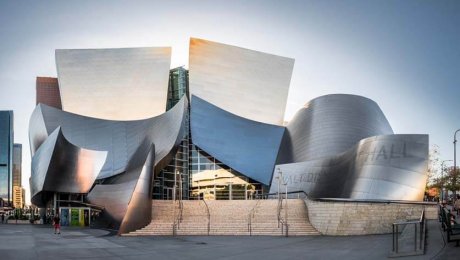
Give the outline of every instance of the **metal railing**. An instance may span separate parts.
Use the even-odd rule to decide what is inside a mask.
[[[173,227],[173,236],[175,236],[177,232],[178,229],[180,229],[180,223],[182,222],[182,218],[184,210],[184,204],[182,201],[182,195],[177,201],[178,208],[177,215],[176,217],[176,200],[173,200],[174,205],[173,210],[173,216],[174,220]]]
[[[202,196],[207,197],[207,196],[211,196],[213,200],[248,200],[257,199],[263,192],[263,190],[257,189],[240,190],[235,188],[231,191],[223,189],[219,186],[215,191],[215,195],[214,193],[214,189],[210,188],[204,192]],[[192,195],[190,199],[200,199],[196,193]]]
[[[307,194],[306,192],[301,190],[296,190],[298,191],[289,191],[287,192],[288,196],[288,198],[293,199],[297,198],[299,199],[303,199],[309,196]],[[277,192],[275,193],[261,193],[256,195],[255,199],[270,199],[277,198],[278,200],[278,194]],[[289,195],[293,195],[291,194],[297,194],[297,196],[289,196]],[[300,195],[303,193],[305,195]],[[285,192],[284,193],[285,195]]]
[[[281,232],[282,236],[284,233],[287,238],[288,235],[288,231],[287,212],[287,199],[283,199],[285,200],[285,218],[283,219],[282,215],[281,217],[281,212],[283,208],[283,200],[282,198],[278,200],[277,214],[278,222],[278,228],[282,227],[281,228]]]
[[[209,237],[210,231],[210,212],[207,202],[206,204],[206,200],[202,200],[203,203],[205,204],[207,213],[207,234]]]
[[[180,229],[180,223],[182,222],[183,212],[183,204],[182,199],[180,199],[177,201],[178,207],[178,213],[176,217],[176,201],[173,201],[174,205],[173,210],[173,216],[174,220],[173,227],[173,236],[176,236],[177,230]]]
[[[255,211],[258,206],[260,202],[260,200],[257,200],[256,204],[254,206],[250,211],[248,215],[248,231],[250,236],[252,236],[252,219],[253,219],[255,215]]]
[[[425,231],[426,225],[425,214],[425,210],[423,209],[419,220],[411,221],[396,222],[392,224],[392,251],[389,257],[394,257],[414,255],[420,255],[424,254],[425,240]],[[398,227],[402,226],[406,227],[409,225],[413,225],[414,229],[414,235],[413,242],[414,246],[412,250],[404,252],[400,252],[399,237],[400,239],[399,233],[404,231]]]

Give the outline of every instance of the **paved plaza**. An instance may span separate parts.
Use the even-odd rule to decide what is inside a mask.
[[[19,224],[0,225],[0,259],[134,259],[138,260],[145,259],[336,259],[386,259],[390,253],[392,240],[391,235],[375,235],[342,237],[334,236],[287,237],[211,236],[166,237],[119,237],[107,230],[74,228],[64,228],[61,235],[55,235],[50,226]],[[454,243],[445,244],[437,221],[429,221],[428,226],[426,252],[424,256],[401,258],[405,259],[457,259],[460,254],[460,247],[456,248]]]

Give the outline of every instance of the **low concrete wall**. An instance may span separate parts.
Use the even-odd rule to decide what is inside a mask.
[[[359,201],[336,199],[319,199],[315,200],[305,199],[308,210],[309,222],[320,232],[324,235],[355,235],[378,234],[392,233],[392,223],[400,221],[413,220],[419,219],[423,209],[425,209],[425,217],[428,219],[437,219],[437,208],[436,203],[432,203],[395,201]]]

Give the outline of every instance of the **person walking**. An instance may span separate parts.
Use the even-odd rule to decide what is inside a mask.
[[[60,219],[59,214],[56,214],[53,219],[54,229],[54,233],[56,234],[60,234]]]
[[[1,223],[4,224],[5,216],[3,213],[1,216]]]

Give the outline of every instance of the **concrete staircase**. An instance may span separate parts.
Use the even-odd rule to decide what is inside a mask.
[[[188,201],[183,201],[183,207],[182,220],[179,226],[176,230],[176,235],[261,235],[279,236],[283,235],[281,227],[278,224],[278,216],[277,212],[278,204],[278,200],[221,200],[195,201],[192,200]],[[158,236],[165,235],[173,235],[174,211],[177,217],[179,211],[177,204],[174,206],[172,201],[152,200],[152,222],[142,229],[123,235],[128,236],[157,235]],[[308,221],[308,216],[306,207],[304,201],[300,199],[288,199],[288,216],[289,236],[317,235],[321,234],[314,229]],[[285,217],[284,206],[280,213],[283,218]],[[208,233],[208,209],[210,214],[209,223],[209,234]]]
[[[256,204],[258,202],[255,200],[215,200],[211,201],[207,201],[211,215],[211,225],[210,235],[249,235],[248,228],[248,217],[249,213]]]

